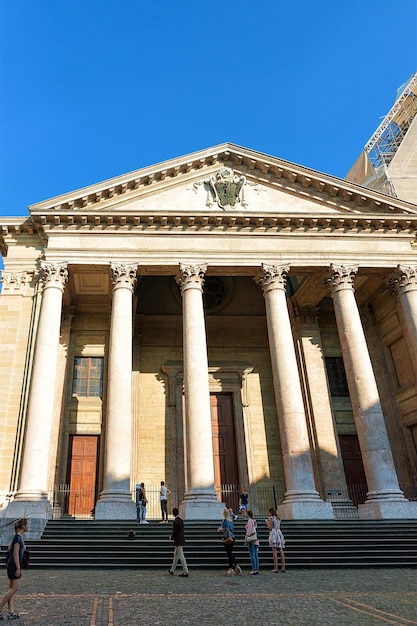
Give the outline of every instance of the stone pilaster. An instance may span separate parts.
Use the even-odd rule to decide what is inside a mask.
[[[206,266],[202,265],[196,266],[181,264],[176,280],[181,289],[183,312],[183,348],[184,370],[185,422],[186,468],[187,472],[186,491],[181,507],[181,512],[186,519],[220,519],[223,504],[218,502],[214,487],[214,469],[207,351],[202,291]]]
[[[287,490],[282,504],[278,507],[280,516],[287,519],[301,519],[334,518],[331,504],[322,501],[315,487],[309,440],[300,380],[285,292],[286,278],[289,268],[285,266],[267,265],[263,264],[262,269],[255,279],[264,294],[276,404],[279,421],[280,435],[283,454],[284,470]]]
[[[392,291],[396,294],[397,298],[400,319],[404,337],[410,357],[415,378],[417,383],[417,266],[404,266],[398,265],[394,273],[388,281]]]
[[[132,425],[132,298],[136,279],[137,265],[112,264],[113,296],[111,317],[108,374],[107,413],[106,417],[103,490],[95,507],[95,519],[136,519],[136,509],[130,489]]]
[[[319,324],[318,309],[296,309],[296,318],[301,356],[304,363],[304,374],[308,390],[308,397],[316,444],[316,460],[320,483],[329,500],[338,509],[353,509],[353,503],[347,496],[348,491],[344,472],[343,463],[337,436],[328,386],[327,377]]]
[[[52,496],[51,487],[48,483],[49,453],[51,445],[51,434],[53,429],[55,389],[56,385],[63,291],[68,277],[67,262],[42,262],[38,287],[42,290],[42,300],[38,324],[25,429],[25,439],[19,481],[19,487],[14,500],[8,507],[6,517],[31,516],[31,536],[33,537],[42,532],[45,522],[52,515],[51,500]]]
[[[365,519],[417,517],[417,503],[409,503],[400,489],[388,438],[375,378],[354,293],[354,279],[357,272],[357,267],[337,266],[332,264],[326,281],[330,288],[333,300],[337,325],[355,421],[369,490],[366,503],[359,506],[359,517]]]

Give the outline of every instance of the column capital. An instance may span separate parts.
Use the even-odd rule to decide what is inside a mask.
[[[68,261],[61,261],[51,262],[41,261],[39,282],[39,286],[42,286],[44,290],[50,287],[58,287],[63,291],[68,278]]]
[[[298,326],[303,327],[314,327],[318,326],[319,320],[319,312],[320,312],[318,307],[305,307],[301,308],[295,307],[294,312],[295,316]]]
[[[286,280],[290,267],[286,265],[279,266],[277,265],[269,265],[263,263],[262,268],[254,279],[257,284],[261,289],[264,295],[269,291],[275,289],[280,289],[285,291],[286,287]]]
[[[331,264],[327,276],[324,281],[329,287],[332,293],[336,292],[343,289],[354,291],[354,279],[358,270],[358,266],[350,266]]]
[[[137,265],[135,264],[111,263],[112,278],[113,290],[120,288],[128,288],[133,292],[136,283],[137,269]]]
[[[203,264],[202,265],[198,265],[180,264],[180,268],[178,273],[175,279],[181,290],[181,294],[185,290],[191,288],[196,288],[201,290],[204,284],[204,280],[205,274],[207,270],[207,265]]]
[[[392,292],[398,296],[409,291],[413,291],[417,290],[417,266],[408,266],[398,265],[394,272],[388,280],[388,285]]]
[[[15,293],[24,293],[27,285],[29,285],[33,272],[26,271],[18,272],[11,272],[3,270],[0,270],[0,282],[3,286],[3,291],[9,290]]]

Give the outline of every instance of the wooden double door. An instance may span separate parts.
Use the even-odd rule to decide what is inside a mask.
[[[339,440],[349,497],[355,505],[364,503],[366,499],[367,487],[367,483],[359,442],[357,435],[339,435]]]
[[[70,442],[69,471],[69,495],[67,501],[67,510],[64,512],[74,516],[88,516],[93,512],[97,496],[97,477],[99,440],[98,436],[92,436],[72,435]]]
[[[220,500],[237,510],[239,495],[238,491],[239,487],[239,474],[235,428],[235,419],[233,407],[233,395],[228,393],[211,393],[210,398],[214,467],[215,489]]]

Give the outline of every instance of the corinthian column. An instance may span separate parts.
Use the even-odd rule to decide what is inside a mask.
[[[31,531],[33,536],[42,531],[45,521],[51,516],[50,493],[51,486],[48,481],[49,453],[54,418],[59,419],[58,415],[54,417],[54,405],[61,320],[62,301],[63,291],[68,275],[66,262],[58,263],[42,262],[39,286],[43,291],[36,340],[27,411],[25,437],[19,483],[19,489],[15,496],[15,500],[8,506],[7,516],[31,515]]]
[[[105,430],[105,442],[103,490],[95,508],[95,519],[136,519],[136,508],[131,496],[130,485],[132,425],[132,297],[136,279],[137,265],[112,264],[113,296],[111,317],[108,376],[107,410]]]
[[[186,492],[181,507],[182,515],[188,519],[219,519],[223,505],[217,501],[214,486],[214,469],[209,384],[206,338],[202,291],[206,266],[193,266],[181,264],[176,280],[181,289],[183,310],[183,345],[185,412],[187,475]]]
[[[392,291],[396,294],[399,307],[399,314],[404,337],[410,357],[413,370],[416,381],[417,381],[417,266],[404,266],[398,265],[389,282]]]
[[[263,264],[261,270],[255,280],[264,294],[275,396],[279,421],[280,436],[283,455],[284,471],[287,489],[283,502],[278,508],[281,517],[288,519],[321,519],[334,517],[331,504],[323,502],[315,488],[308,433],[300,380],[286,299],[285,284],[289,267]]]
[[[351,401],[369,490],[366,503],[359,506],[359,517],[365,519],[398,518],[415,517],[417,513],[417,503],[409,503],[400,489],[388,438],[375,378],[354,293],[354,278],[357,272],[357,267],[336,266],[332,264],[326,281],[331,290]]]

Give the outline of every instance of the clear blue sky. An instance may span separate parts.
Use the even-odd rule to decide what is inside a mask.
[[[343,178],[393,102],[397,88],[417,70],[417,5],[415,0],[354,0],[231,1],[203,0],[0,0],[0,150],[0,216],[25,215],[30,204],[171,158],[228,141]]]

